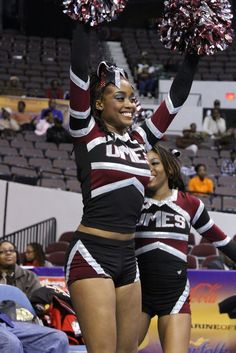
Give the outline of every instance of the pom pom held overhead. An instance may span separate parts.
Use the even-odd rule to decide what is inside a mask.
[[[200,55],[212,55],[219,51],[225,50],[233,41],[232,18],[231,6],[228,0],[165,0],[164,15],[160,24],[159,23],[160,38],[166,48],[183,53],[196,53]]]
[[[73,19],[78,20],[85,23],[90,24],[90,26],[95,26],[105,21],[110,22],[111,20],[116,18],[118,14],[122,12],[126,6],[127,0],[64,0],[63,3],[64,8],[63,12]]]

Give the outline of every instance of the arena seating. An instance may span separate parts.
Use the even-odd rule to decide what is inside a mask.
[[[189,254],[187,256],[187,267],[190,269],[198,269],[199,267],[198,258],[196,256]]]
[[[45,97],[45,90],[49,87],[51,79],[57,79],[65,93],[69,88],[69,75],[70,57],[71,43],[69,39],[60,38],[56,39],[48,37],[41,38],[41,37],[30,36],[28,37],[20,34],[4,31],[0,35],[0,77],[3,90],[8,83],[10,76],[14,75],[19,77],[22,86],[25,90],[27,95],[41,97]],[[91,44],[92,52],[90,65],[93,67],[106,55],[109,59],[109,54],[104,43],[101,42],[95,31],[91,33]]]
[[[76,177],[76,167],[73,154],[71,154],[72,148],[72,144],[62,144],[58,146],[53,143],[48,143],[40,137],[36,136],[33,132],[27,131],[23,132],[19,132],[13,137],[0,136],[0,179],[16,181],[28,184],[73,191],[76,192],[81,192],[80,185]]]
[[[163,44],[159,41],[157,31],[150,29],[144,29],[124,28],[121,33],[122,42],[122,46],[128,61],[130,67],[134,73],[134,68],[143,51],[147,51],[150,59],[153,64],[158,64],[167,65],[170,58],[169,50],[164,48]],[[202,58],[197,72],[195,78],[197,80],[213,80],[234,81],[236,78],[236,43],[234,40],[234,44],[226,50],[215,55],[213,61],[212,57],[206,56]],[[182,60],[181,55],[175,54],[171,54],[171,62],[177,67]],[[172,76],[172,72],[170,71],[165,73],[166,76]]]
[[[26,36],[14,33],[3,31],[0,37],[0,76],[3,87],[7,85],[10,76],[15,75],[19,77],[21,83],[27,94],[31,96],[44,97],[46,88],[48,88],[51,80],[58,79],[64,91],[68,91],[69,85],[69,74],[71,41],[69,39],[44,37]],[[143,51],[147,51],[153,64],[162,64],[165,68],[170,58],[170,53],[160,42],[156,31],[151,29],[125,28],[120,31],[120,38],[122,46],[131,70],[134,74],[134,68]],[[198,80],[224,80],[232,81],[236,79],[236,45],[234,40],[234,45],[226,50],[214,56],[214,60],[207,56],[202,58],[195,78]],[[101,41],[96,33],[92,31],[91,48],[92,52],[91,59],[91,67],[94,67],[104,57],[111,60],[109,51],[105,42]],[[176,68],[182,60],[181,56],[177,54],[172,54],[171,59]],[[171,70],[164,73],[164,77],[170,77],[173,73]]]
[[[38,136],[29,130],[23,132],[19,132],[14,136],[5,137],[0,135],[0,179],[9,180],[28,184],[77,192],[81,192],[81,187],[77,179],[76,167],[73,152],[71,155],[72,145],[63,143],[58,145],[46,142],[45,136]],[[210,196],[200,197],[208,210],[234,212],[236,205],[236,178],[233,176],[221,176],[220,169],[222,159],[229,156],[229,151],[222,151],[212,150],[210,145],[206,143],[206,147],[199,150],[195,157],[190,151],[181,150],[181,161],[183,166],[190,167],[199,163],[206,163],[209,177],[212,178],[215,184],[215,194]],[[167,141],[162,143],[165,146],[173,147],[175,139],[172,135],[167,135]],[[184,180],[187,186],[189,177],[184,175]]]

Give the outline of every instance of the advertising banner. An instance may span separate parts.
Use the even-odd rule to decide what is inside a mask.
[[[190,294],[191,300],[192,322],[190,347],[189,348],[189,353],[236,353],[236,271],[200,270],[188,270],[191,290]],[[139,353],[162,353],[157,332],[157,319],[153,318],[147,335],[140,347]],[[65,287],[63,268],[35,268],[34,270],[39,277],[42,284],[53,284]],[[178,353],[178,346],[175,352]]]
[[[191,337],[189,353],[236,353],[236,276],[236,271],[223,271],[207,270],[203,271],[195,270],[188,270],[191,289],[191,302],[192,320]],[[140,353],[162,353],[157,332],[157,321],[155,317],[151,322],[149,331],[144,341],[140,347]],[[220,313],[220,306],[231,310],[230,316],[235,316],[235,318],[230,318],[227,313]],[[230,303],[225,302],[227,298]],[[177,346],[176,352],[179,351]],[[235,314],[231,311],[235,310]],[[225,305],[222,304],[224,300]]]

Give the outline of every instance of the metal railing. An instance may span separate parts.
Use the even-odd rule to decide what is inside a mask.
[[[8,240],[15,244],[19,252],[24,252],[28,243],[36,242],[42,245],[45,250],[47,245],[51,243],[56,241],[56,226],[57,226],[55,218],[51,218],[46,220],[27,227],[6,235],[1,238],[0,237],[0,241],[4,240]]]

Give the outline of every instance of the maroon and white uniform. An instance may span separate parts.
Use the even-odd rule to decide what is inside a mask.
[[[182,71],[178,74],[173,82],[167,99],[163,101],[151,118],[144,121],[142,125],[121,135],[115,133],[109,134],[103,131],[91,113],[90,98],[90,81],[88,73],[88,54],[89,32],[84,26],[78,24],[72,44],[72,66],[70,72],[71,85],[70,90],[70,132],[73,138],[74,148],[78,174],[78,178],[81,183],[84,208],[81,223],[86,226],[108,231],[123,233],[134,233],[144,200],[144,190],[150,179],[150,172],[145,153],[161,138],[186,99],[190,90],[197,60],[191,57],[185,59]],[[74,276],[70,275],[77,256],[78,262],[83,249],[77,249],[75,244],[68,252],[67,276],[70,282],[76,278],[74,269]],[[101,263],[101,259],[96,258],[97,263]]]
[[[82,220],[82,224],[92,227],[117,232],[130,233],[134,232],[143,202],[144,194],[144,189],[150,178],[150,170],[146,158],[145,151],[151,148],[154,143],[161,138],[177,112],[180,108],[174,108],[169,96],[160,106],[150,119],[146,120],[142,125],[129,133],[127,132],[122,136],[114,133],[113,136],[107,135],[99,126],[91,114],[90,105],[89,78],[87,83],[81,81],[71,70],[71,96],[70,109],[71,115],[70,132],[74,139],[74,146],[79,178],[81,182],[84,205],[84,214]]]
[[[143,303],[143,311],[148,313],[151,316],[190,312],[189,303],[189,283],[187,277],[187,263],[188,241],[191,226],[197,230],[197,232],[223,251],[229,247],[232,242],[231,238],[223,233],[210,217],[202,201],[195,196],[173,189],[171,197],[161,201],[146,197],[142,210],[136,233],[136,254],[138,262],[142,287]]]

